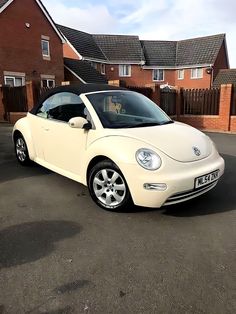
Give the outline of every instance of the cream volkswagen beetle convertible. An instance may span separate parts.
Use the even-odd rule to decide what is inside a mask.
[[[209,137],[197,130],[185,124],[172,121],[158,106],[143,95],[120,88],[104,85],[85,84],[80,86],[63,86],[51,90],[27,116],[17,121],[13,131],[13,137],[17,159],[23,166],[33,161],[60,174],[86,185],[94,201],[103,208],[120,211],[126,209],[132,204],[149,207],[159,207],[184,201],[200,195],[215,187],[224,170],[224,161],[219,155],[214,144]]]

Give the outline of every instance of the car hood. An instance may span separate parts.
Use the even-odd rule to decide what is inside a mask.
[[[207,136],[201,132],[194,128],[183,123],[175,122],[175,123],[164,125],[148,127],[133,128],[123,129],[116,129],[110,130],[109,135],[118,135],[126,137],[133,138],[139,140],[143,142],[143,146],[145,149],[145,143],[150,145],[156,148],[164,153],[173,159],[182,162],[189,162],[193,161],[200,160],[207,157],[211,154],[212,150],[212,146],[211,142]],[[195,148],[198,149],[197,153]]]

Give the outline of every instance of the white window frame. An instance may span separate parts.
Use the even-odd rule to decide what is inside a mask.
[[[119,77],[131,77],[131,65],[129,64],[120,64],[119,67]]]
[[[152,74],[153,81],[157,81],[155,82],[160,81],[162,81],[160,82],[164,81],[164,76],[165,72],[164,74],[164,69],[153,69]],[[163,75],[162,79],[155,79],[155,70],[157,73],[161,73],[159,72],[162,71],[162,77]],[[161,75],[157,75],[158,77]]]
[[[41,78],[41,87],[46,87],[44,86],[43,85],[43,81],[46,81],[47,83],[46,89],[47,88],[52,88],[55,87],[55,79],[47,78]],[[49,81],[53,82],[53,86],[51,87],[49,85]]]
[[[42,55],[43,57],[50,58],[50,47],[49,40],[45,39],[41,39],[41,43]],[[47,48],[48,52],[47,54],[45,54],[43,48],[43,44],[44,42],[48,44],[47,45],[48,49]]]
[[[202,79],[203,77],[203,68],[192,68],[191,71],[191,79]]]
[[[101,64],[101,74],[105,75],[106,71],[106,69],[105,64]]]
[[[185,73],[184,69],[179,69],[178,72],[178,80],[183,80],[184,79],[184,75]]]
[[[5,75],[4,78],[4,82],[7,86],[7,79],[13,79],[13,87],[23,86],[25,85],[25,77],[23,76],[17,76]],[[22,84],[20,85],[18,85],[16,86],[16,79],[21,79]]]

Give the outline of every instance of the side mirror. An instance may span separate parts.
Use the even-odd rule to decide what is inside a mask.
[[[84,118],[82,117],[73,117],[75,118],[71,118],[68,123],[69,123],[70,127],[75,128],[84,129],[88,130],[91,129],[92,126],[90,122]]]

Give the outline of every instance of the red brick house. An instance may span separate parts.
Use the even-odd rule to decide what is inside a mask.
[[[143,67],[144,70],[148,70],[149,74],[148,81],[154,81],[160,84],[167,84],[180,87],[189,88],[210,88],[220,69],[229,69],[229,64],[228,57],[225,34],[216,35],[178,41],[141,41],[143,47],[146,63]]]
[[[53,86],[61,83],[64,79],[63,56],[63,46],[64,38],[58,30],[54,22],[40,0],[0,0],[0,85],[6,84],[12,86],[17,86],[24,85],[26,81],[40,81],[43,86]]]
[[[61,25],[56,25],[61,32],[65,38],[66,42],[63,46],[64,60],[65,81],[85,83],[108,83],[105,75],[105,64],[108,60],[96,43],[92,35],[88,33],[69,28]]]
[[[143,86],[153,84],[163,85],[167,84],[187,88],[210,88],[220,69],[228,69],[229,65],[225,34],[216,35],[178,41],[140,41],[138,36],[114,35],[93,35],[62,26],[58,26],[66,38],[67,42],[64,48],[64,57],[83,60],[88,62],[98,71],[107,77],[108,80],[119,80],[124,81],[127,85],[138,86]]]

